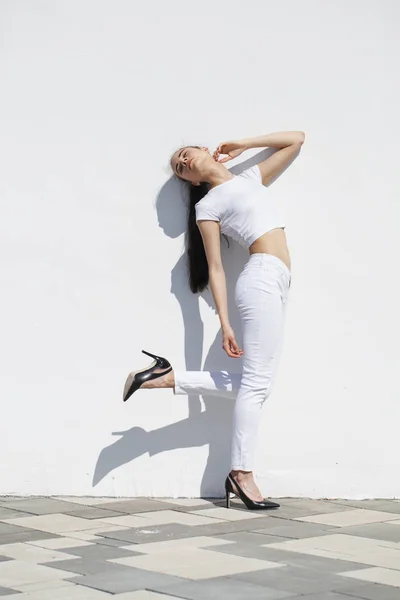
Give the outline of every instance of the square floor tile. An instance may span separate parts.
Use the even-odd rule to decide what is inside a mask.
[[[0,506],[0,521],[1,521],[14,518],[21,518],[25,516],[31,516],[31,514],[23,511],[18,511],[4,507]]]
[[[237,545],[216,547],[213,551],[230,554],[235,554],[248,557],[260,558],[287,566],[299,567],[317,571],[335,574],[339,572],[352,571],[356,569],[368,568],[368,565],[363,564],[352,561],[346,561],[342,559],[339,561],[335,558],[329,558],[323,556],[284,551],[269,547],[268,545],[258,549],[252,545],[238,544]]]
[[[1,539],[4,535],[24,533],[29,532],[29,529],[23,526],[22,525],[22,519],[18,519],[19,523],[20,524],[14,524],[10,521],[6,522],[0,522],[0,542],[1,544]]]
[[[150,522],[140,515],[131,515],[127,514],[123,515],[120,515],[116,517],[111,516],[102,518],[101,521],[105,526],[123,527],[130,528],[134,528],[145,527]],[[100,522],[100,520],[96,520],[96,524]]]
[[[391,542],[338,534],[324,536],[299,540],[292,540],[279,543],[268,544],[268,548],[272,548],[335,559],[339,561],[344,560],[350,562],[356,562],[364,565],[384,567],[394,569],[400,569],[400,550],[398,544]],[[340,571],[340,565],[338,565],[338,571]]]
[[[293,598],[295,594],[288,592],[274,589],[228,578],[223,577],[197,581],[188,581],[176,584],[165,586],[154,586],[152,589],[158,590],[176,597],[192,600],[282,600],[285,598]]]
[[[358,536],[366,538],[372,538],[378,540],[383,540],[400,543],[400,528],[392,525],[392,521],[389,522],[352,526],[340,528],[340,533],[347,535]]]
[[[216,539],[218,539],[226,543],[231,542],[250,545],[252,547],[264,546],[270,543],[278,543],[283,541],[282,536],[276,536],[271,532],[267,534],[256,532],[258,531],[244,531],[236,532],[225,534],[219,534],[216,536],[212,536]]]
[[[261,512],[251,512],[247,510],[234,510],[221,507],[213,507],[215,508],[210,508],[194,511],[190,514],[205,516],[203,517],[211,517],[216,519],[232,521],[243,520],[256,519],[260,518],[265,517],[265,511]]]
[[[132,531],[132,530],[126,527],[117,527],[110,524],[105,524],[101,527],[95,528],[91,528],[90,530],[74,531],[70,531],[66,532],[70,538],[77,539],[84,541],[89,541],[95,543],[99,542],[103,538],[99,537],[109,532],[113,532]]]
[[[374,511],[362,509],[355,509],[342,512],[318,515],[314,516],[297,518],[297,520],[334,526],[337,527],[344,527],[371,523],[386,522],[396,520],[398,516],[395,514],[378,511]]]
[[[188,507],[209,506],[211,507],[215,505],[211,500],[207,499],[197,498],[180,498],[176,499],[160,499],[161,503],[163,501],[167,503],[175,505],[178,507]],[[217,501],[222,501],[221,499]]]
[[[27,583],[19,585],[18,588],[19,591],[24,594],[30,594],[34,592],[42,591],[47,590],[58,590],[62,587],[67,588],[65,587],[74,588],[75,584],[65,580],[57,579],[59,580],[54,580],[40,581],[32,583]],[[24,596],[20,597],[24,599]]]
[[[82,507],[76,511],[76,509],[69,511],[66,510],[62,513],[72,516],[87,519],[99,519],[110,518],[123,515],[122,513],[112,510],[108,510],[104,507],[94,506],[96,507]]]
[[[155,499],[139,498],[129,499],[117,500],[114,502],[109,502],[103,507],[109,510],[114,510],[114,511],[126,514],[136,514],[146,512],[175,508],[174,504],[168,502],[153,500]],[[96,506],[100,507],[103,505],[99,504]]]
[[[93,545],[93,542],[76,539],[68,537],[57,537],[53,539],[44,539],[36,541],[28,542],[26,543],[30,545],[53,550],[61,550],[65,548],[73,547],[75,548],[84,546]]]
[[[191,579],[205,579],[230,575],[240,572],[246,572],[264,569],[269,569],[282,568],[281,564],[274,563],[262,560],[218,553],[206,550],[191,548],[181,548],[183,549],[149,555],[145,555],[128,558],[116,559],[112,561],[119,564],[179,577]]]
[[[301,499],[297,499],[296,501],[285,504],[281,504],[280,508],[273,512],[275,516],[282,518],[292,519],[322,514],[344,512],[348,510],[352,510],[352,507],[340,506],[330,502],[321,500]],[[279,498],[276,502],[280,503]]]
[[[106,497],[84,497],[62,496],[58,496],[54,499],[65,501],[63,502],[68,502],[72,504],[78,504],[84,507],[88,507],[95,506],[101,504],[105,505],[110,503],[114,503],[117,501],[122,501],[123,499],[112,497],[114,498]],[[128,500],[131,501],[130,497]]]
[[[192,529],[195,531],[195,535],[199,535],[212,536],[256,529],[262,529],[268,526],[270,522],[275,517],[261,517],[257,519],[252,518],[218,522],[209,525],[199,526]],[[283,520],[278,521],[282,523],[287,522]]]
[[[342,576],[361,580],[362,581],[366,581],[374,583],[384,584],[390,586],[400,588],[400,561],[399,564],[399,570],[394,570],[385,568],[375,567],[368,569],[364,569],[360,571],[357,571],[342,573]],[[400,596],[400,590],[399,592],[399,598]]]
[[[123,593],[117,596],[118,600],[166,600],[171,599],[176,600],[177,596],[171,596],[167,594],[159,594],[159,593],[146,590],[137,590],[139,591]]]
[[[217,519],[210,519],[209,516],[202,516],[189,512],[181,512],[174,510],[161,510],[159,511],[148,511],[138,516],[134,515],[130,515],[101,519],[106,523],[123,526],[132,527],[141,527],[161,525],[175,523],[189,526],[193,526],[213,524],[219,520]]]
[[[371,510],[377,510],[385,512],[391,512],[395,513],[400,514],[400,503],[392,500],[382,499],[356,500],[343,500],[337,500],[331,501],[335,504],[346,507],[359,508]]]
[[[121,542],[120,545],[137,544],[160,541],[179,538],[191,537],[198,533],[197,528],[189,527],[178,524],[168,524],[166,525],[157,525],[159,526],[150,525],[145,528],[114,530],[102,533],[100,539],[108,539]]]
[[[75,585],[72,587],[62,587],[55,589],[42,590],[34,592],[24,593],[21,598],[28,600],[111,600],[110,595],[104,592]],[[19,599],[19,596],[15,596],[15,600]]]
[[[121,547],[127,544],[126,543],[125,541],[108,538],[103,537],[104,533],[103,531],[103,534],[98,534],[94,536],[93,537],[92,543],[96,544],[97,545],[115,547]],[[130,530],[128,529],[128,531],[132,531]]]
[[[299,599],[304,600],[354,600],[354,597],[349,596],[341,593],[333,592],[326,591],[321,593],[311,594],[302,595]]]
[[[51,533],[69,533],[83,531],[93,533],[93,530],[97,532],[112,529],[112,525],[107,523],[102,520],[92,520],[84,519],[63,514],[52,514],[48,515],[25,517],[22,519],[13,519],[8,521],[8,524],[25,527],[25,528],[38,530]]]
[[[261,586],[266,586],[273,589],[277,589],[293,593],[298,595],[313,594],[332,591],[345,584],[342,577],[333,573],[321,572],[299,567],[288,566],[279,569],[275,569],[245,573],[238,573],[231,576],[233,580],[244,581]]]
[[[354,582],[340,589],[342,593],[350,595],[353,599],[372,600],[399,600],[399,588],[380,584],[367,584],[354,580]]]
[[[220,539],[211,537],[202,536],[200,537],[193,537],[181,539],[174,539],[166,541],[140,544],[136,545],[124,546],[125,550],[133,550],[145,554],[161,554],[179,550],[184,551],[187,549],[200,548],[204,548],[206,547],[211,548],[230,545],[236,543],[233,541]]]
[[[323,535],[326,535],[332,528],[326,525],[322,525],[313,523],[275,519],[271,520],[266,528],[260,529],[251,527],[251,530],[259,534],[266,534],[284,538],[289,538],[298,539]]]
[[[84,575],[90,576],[100,574],[108,574],[110,577],[116,575],[124,576],[130,570],[129,567],[115,563],[115,561],[109,561],[95,560],[75,557],[74,560],[62,561],[58,561],[49,565],[44,565],[54,567],[60,570],[68,572],[70,578],[74,575]]]
[[[66,560],[74,557],[56,550],[51,550],[24,543],[18,543],[14,544],[8,544],[0,547],[0,552],[11,559],[37,564],[59,560]]]
[[[36,498],[34,497],[23,500],[19,500],[14,502],[9,502],[6,507],[8,509],[14,509],[17,511],[22,511],[36,515],[44,515],[57,513],[61,513],[65,511],[71,511],[75,509],[73,504],[50,498]],[[76,509],[80,509],[80,505],[76,505]]]
[[[175,583],[180,583],[184,580],[178,578],[133,568],[127,570],[125,574],[116,574],[102,573],[91,576],[82,576],[71,579],[74,583],[91,588],[101,590],[110,594],[120,594],[126,592],[147,589],[157,591],[158,587],[171,585]]]
[[[97,561],[104,561],[116,558],[120,558],[137,555],[138,545],[130,546],[129,550],[118,546],[111,546],[96,544],[91,544],[93,545],[80,547],[72,547],[64,549],[64,553],[77,557]]]
[[[16,560],[0,563],[0,581],[3,586],[18,590],[20,585],[55,579],[65,579],[69,576],[65,571],[61,571],[56,569],[45,566],[33,564]]]
[[[54,539],[58,537],[57,535],[46,532],[30,529],[18,528],[18,533],[0,534],[0,545],[5,545],[11,543],[27,542],[31,542],[50,538]]]
[[[7,522],[8,525],[22,526],[24,528],[33,529],[51,533],[60,533],[78,531],[86,531],[100,528],[99,522],[61,514],[54,514],[37,516],[25,517],[22,519],[12,519]]]

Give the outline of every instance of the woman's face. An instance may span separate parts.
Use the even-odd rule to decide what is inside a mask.
[[[198,183],[204,180],[204,175],[209,171],[210,163],[215,161],[206,147],[199,148],[188,146],[175,151],[171,159],[171,166],[175,174],[180,178],[193,183]]]

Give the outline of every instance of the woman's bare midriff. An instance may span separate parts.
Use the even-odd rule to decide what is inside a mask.
[[[290,270],[291,268],[291,262],[286,240],[286,235],[284,229],[280,228],[276,228],[266,233],[259,237],[249,248],[250,254],[259,253],[264,253],[273,255],[281,259]]]

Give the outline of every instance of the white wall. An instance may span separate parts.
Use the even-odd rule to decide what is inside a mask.
[[[269,190],[283,203],[294,269],[285,346],[275,391],[264,411],[256,471],[263,493],[274,496],[400,497],[399,406],[399,292],[397,259],[399,255],[399,99],[398,52],[399,5],[391,0],[277,1],[204,0],[200,3],[120,0],[5,0],[0,4],[1,222],[1,353],[0,494],[205,496],[221,494],[229,460],[232,403],[221,399],[174,397],[171,391],[139,392],[125,405],[121,400],[126,373],[148,363],[141,348],[169,357],[176,369],[240,368],[238,361],[224,357],[209,294],[199,298],[188,292],[183,259],[184,208],[168,170],[169,155],[182,143],[201,143],[213,149],[222,140],[288,129],[303,129],[308,137],[299,158]],[[231,289],[247,254],[234,244],[223,252]],[[237,314],[232,307],[232,321],[240,338]]]

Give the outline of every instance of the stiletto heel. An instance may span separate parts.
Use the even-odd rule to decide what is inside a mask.
[[[254,501],[249,498],[245,493],[237,481],[233,479],[230,474],[226,477],[225,486],[226,493],[228,498],[228,490],[240,498],[248,509],[252,510],[263,509],[279,508],[280,504],[270,501],[266,500],[260,501]],[[228,507],[228,499],[227,501],[227,509],[230,505],[230,498]],[[234,488],[235,486],[238,492],[235,492]]]
[[[150,366],[140,370],[132,372],[129,374],[124,387],[123,398],[124,402],[147,381],[153,380],[163,376],[173,370],[169,361],[162,357],[150,353],[146,351],[142,350],[143,353],[153,358],[154,360]],[[163,371],[158,373],[154,372],[158,369],[163,369]]]
[[[230,508],[230,501],[231,485],[229,479],[227,478],[225,482],[226,500],[226,508]]]

